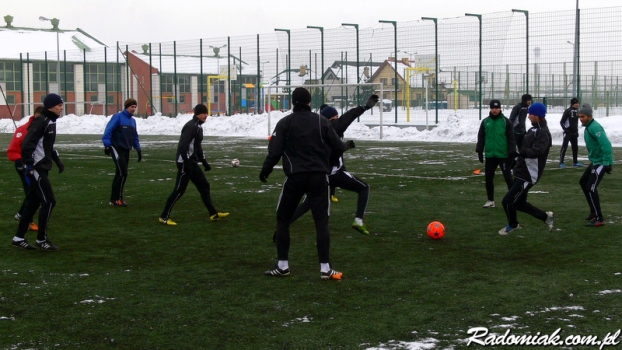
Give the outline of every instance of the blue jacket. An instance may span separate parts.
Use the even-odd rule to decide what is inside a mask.
[[[141,150],[141,148],[136,128],[136,124],[135,120],[127,110],[113,115],[106,127],[102,140],[105,147],[114,146],[115,148],[119,148],[129,150],[133,148],[137,150]]]

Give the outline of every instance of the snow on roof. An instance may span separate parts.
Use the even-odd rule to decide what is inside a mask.
[[[0,27],[0,43],[2,43],[2,50],[0,50],[0,59],[19,59],[21,53],[24,60],[28,52],[30,59],[43,59],[47,50],[49,59],[56,58],[57,46],[57,34],[61,58],[63,57],[63,51],[67,50],[67,60],[70,60],[70,56],[82,61],[83,55],[82,51],[84,48],[88,52],[97,49],[102,49],[108,46],[79,29],[73,30],[63,30],[57,31],[27,28],[12,28]]]

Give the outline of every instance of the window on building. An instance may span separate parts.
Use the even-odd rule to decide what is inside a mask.
[[[121,91],[121,78],[119,75],[119,70],[116,64],[106,63],[108,64],[100,63],[87,63],[85,67],[85,86],[87,92],[98,92],[98,84],[106,84],[108,91]]]
[[[165,74],[167,75],[162,75],[161,80],[162,88],[162,92],[173,93],[175,92],[174,88],[175,84],[174,83],[175,75],[171,74]],[[190,92],[190,76],[186,75],[177,75],[177,79],[178,93]]]
[[[388,82],[388,79],[386,78],[381,78],[380,81],[382,84],[386,86]]]
[[[179,98],[179,103],[185,103],[186,101],[186,97],[185,95],[181,95],[177,98]]]
[[[20,66],[18,62],[0,62],[0,82],[6,82],[6,91],[21,91],[21,83],[19,66]]]
[[[33,87],[34,91],[42,91],[44,92],[49,90],[48,83],[57,83],[57,62],[53,62],[48,61],[46,66],[46,62],[33,62]],[[75,91],[74,76],[74,64],[70,62],[61,62],[60,69],[60,79],[61,89],[63,92],[68,91]]]

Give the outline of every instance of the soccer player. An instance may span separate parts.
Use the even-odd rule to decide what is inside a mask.
[[[170,219],[170,214],[175,204],[183,195],[190,180],[194,184],[201,195],[202,200],[209,213],[211,221],[215,221],[228,216],[229,212],[218,212],[213,205],[210,192],[210,185],[204,174],[199,167],[198,163],[202,163],[205,171],[211,171],[211,166],[207,161],[201,145],[203,138],[203,130],[202,125],[206,120],[208,116],[208,111],[206,106],[202,104],[198,104],[194,109],[194,117],[183,126],[177,150],[176,159],[176,163],[178,171],[174,189],[168,198],[163,211],[159,218],[160,223],[171,226],[175,226],[178,224]]]
[[[365,235],[369,235],[370,233],[364,224],[363,219],[368,202],[370,191],[369,185],[362,180],[346,170],[345,163],[342,154],[331,154],[330,159],[331,171],[329,177],[329,182],[331,189],[338,187],[351,191],[356,192],[358,195],[356,216],[352,224],[352,228]],[[327,106],[320,110],[320,114],[328,119],[338,136],[343,139],[344,133],[354,120],[366,111],[377,104],[379,97],[375,94],[370,96],[364,106],[358,106],[348,111],[339,117],[337,110],[333,107]],[[298,218],[311,209],[311,203],[307,198],[297,209],[292,220],[292,224]]]
[[[553,231],[554,223],[554,215],[552,211],[544,212],[526,201],[529,190],[541,179],[546,163],[549,151],[552,144],[552,139],[546,121],[546,106],[541,103],[533,103],[528,109],[528,117],[532,124],[532,126],[525,135],[522,147],[519,150],[519,155],[516,161],[516,165],[513,169],[514,175],[514,181],[511,187],[503,199],[502,203],[507,217],[508,225],[499,231],[499,235],[506,235],[516,230],[521,228],[517,220],[517,210],[524,212],[542,221],[548,226],[549,232]]]
[[[16,234],[13,239],[12,244],[17,247],[29,250],[37,249],[27,242],[25,235],[37,209],[40,205],[38,224],[39,228],[36,242],[36,246],[46,251],[54,252],[61,249],[49,240],[47,234],[47,226],[56,201],[51,184],[48,177],[48,173],[52,168],[53,160],[59,169],[59,173],[64,170],[64,166],[60,160],[58,153],[54,148],[56,133],[56,121],[63,110],[63,99],[58,95],[53,93],[46,96],[44,100],[44,109],[38,117],[32,121],[22,145],[22,159],[27,180],[32,188],[25,199],[26,205],[21,217]]]
[[[515,105],[511,111],[509,119],[512,124],[514,132],[514,137],[516,144],[519,149],[522,145],[523,140],[525,136],[525,129],[526,131],[525,123],[527,116],[528,112],[527,111],[532,102],[532,96],[529,94],[524,94],[521,98],[521,102]]]
[[[326,118],[312,112],[310,107],[311,95],[308,90],[300,87],[292,91],[293,112],[278,122],[269,141],[268,152],[259,175],[261,181],[266,182],[275,165],[283,158],[283,169],[286,176],[277,206],[276,242],[278,262],[275,268],[264,273],[269,276],[288,276],[290,272],[288,256],[290,245],[290,225],[294,212],[302,197],[306,194],[310,202],[317,235],[317,249],[320,265],[320,278],[324,280],[340,280],[343,273],[332,269],[329,258],[330,252],[330,235],[328,226],[330,205],[328,175],[331,171],[326,148],[338,155],[347,149]]]
[[[31,189],[28,180],[24,171],[24,165],[22,159],[22,144],[27,132],[28,127],[29,127],[34,119],[39,116],[44,109],[43,105],[35,108],[33,116],[30,117],[26,123],[17,128],[11,141],[8,148],[7,153],[9,160],[14,162],[17,173],[21,180],[26,197],[28,197],[28,193]],[[26,205],[26,201],[23,202],[17,214],[13,217],[18,221],[20,220]],[[29,223],[29,229],[33,231],[38,231],[38,225],[34,222]]]
[[[611,144],[603,128],[597,121],[593,119],[593,111],[590,104],[583,104],[579,110],[579,118],[584,128],[585,126],[584,137],[586,147],[588,151],[588,157],[591,162],[586,169],[579,182],[587,200],[590,209],[590,213],[585,219],[590,221],[585,225],[596,227],[605,225],[604,217],[601,211],[599,195],[597,188],[606,173],[610,174],[612,170],[613,158]]]
[[[102,139],[105,149],[105,154],[111,156],[114,163],[116,171],[113,180],[109,205],[114,206],[127,207],[128,205],[123,198],[124,186],[128,175],[129,153],[132,148],[137,149],[138,158],[137,162],[142,162],[142,153],[136,126],[136,122],[133,117],[137,108],[137,100],[130,98],[125,101],[124,105],[125,109],[121,112],[113,115],[106,127]]]
[[[569,141],[570,142],[572,151],[573,167],[582,167],[583,165],[577,161],[578,145],[578,125],[579,117],[578,119],[579,100],[576,98],[572,98],[570,102],[570,107],[565,110],[560,121],[560,124],[563,130],[563,139],[562,146],[560,150],[560,159],[559,168],[565,168],[564,160]]]
[[[501,170],[508,188],[512,186],[512,177],[510,168],[508,158],[514,158],[516,150],[513,131],[511,122],[502,114],[500,101],[495,99],[490,101],[490,115],[481,121],[476,149],[480,163],[484,163],[484,152],[485,154],[485,184],[487,196],[487,200],[483,207],[486,208],[495,208],[494,195],[494,175],[498,166]]]

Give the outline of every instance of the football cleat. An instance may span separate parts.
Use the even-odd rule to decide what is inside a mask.
[[[159,222],[165,225],[172,226],[176,226],[177,224],[177,223],[173,221],[169,218],[168,219],[164,219],[160,217],[159,220]]]
[[[36,244],[36,246],[43,249],[44,250],[53,252],[58,251],[61,249],[48,240],[46,240],[41,242],[37,241]]]
[[[495,202],[490,200],[488,200],[483,206],[483,208],[494,208],[495,206]]]
[[[547,217],[547,218],[545,221],[545,222],[549,229],[549,232],[553,232],[552,231],[554,227],[554,216],[553,212],[549,211],[547,213],[546,211]]]
[[[366,229],[365,225],[358,225],[356,221],[355,220],[352,224],[352,228],[361,233],[361,234],[368,235],[371,233]]]
[[[34,246],[30,245],[26,239],[23,240],[18,242],[19,241],[12,241],[12,245],[16,247],[22,248],[28,250],[36,250],[36,248]]]
[[[331,195],[331,196],[330,198],[332,202],[337,202],[339,201],[337,197],[335,195]]]
[[[343,273],[338,271],[334,270],[331,268],[329,271],[325,272],[321,272],[320,278],[323,280],[341,280],[342,276]]]
[[[117,199],[119,200],[109,202],[110,207],[111,206],[115,206],[126,207],[128,206],[127,202],[126,202],[122,199]]]
[[[222,218],[229,216],[229,214],[228,212],[222,213],[223,212],[219,212],[209,217],[211,221],[216,221]]]
[[[510,233],[522,228],[519,224],[517,227],[513,228],[509,225],[505,226],[507,227],[501,229],[498,233],[501,235],[507,235]]]
[[[290,272],[290,270],[289,268],[285,269],[280,269],[278,266],[271,270],[269,270],[264,272],[265,275],[269,276],[282,277],[289,276]]]
[[[593,219],[593,220],[587,223],[586,226],[595,227],[604,226],[605,224],[605,222],[603,221],[598,221],[597,219]]]

